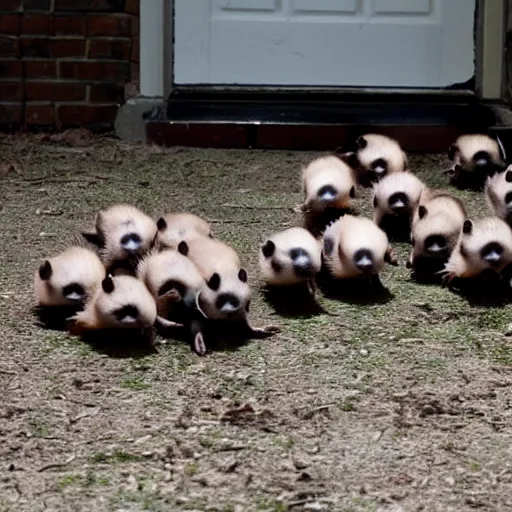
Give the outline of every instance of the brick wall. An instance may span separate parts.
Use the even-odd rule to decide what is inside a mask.
[[[139,0],[0,0],[0,125],[15,127],[55,127],[59,129],[76,126],[103,128],[112,126],[118,106],[124,102],[127,95],[132,95],[138,90],[139,54]]]

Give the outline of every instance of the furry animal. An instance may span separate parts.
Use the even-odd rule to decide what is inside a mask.
[[[450,175],[450,183],[460,189],[479,189],[483,187],[488,177],[502,171],[507,167],[506,162],[506,157],[504,149],[499,138],[493,138],[487,135],[479,134],[473,134],[459,136],[453,145],[451,145],[448,152],[448,157],[453,163],[452,167],[445,172]]]
[[[212,232],[211,227],[207,222],[197,215],[189,213],[170,213],[158,219],[157,224],[158,229],[155,244],[159,249],[169,248],[170,249],[176,249],[180,241],[187,241],[193,237],[198,236],[212,237]]]
[[[493,214],[505,221],[512,226],[512,165],[505,172],[497,173],[487,179],[485,191],[487,202]]]
[[[83,237],[88,241],[96,245],[100,250],[100,255],[108,273],[114,273],[121,269],[134,275],[139,258],[148,252],[152,247],[157,231],[157,226],[151,218],[134,206],[123,204],[119,204],[97,213],[94,232],[82,232]]]

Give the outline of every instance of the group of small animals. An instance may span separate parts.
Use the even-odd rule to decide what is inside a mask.
[[[410,171],[406,155],[397,141],[378,133],[359,136],[352,151],[339,151],[315,159],[303,168],[301,178],[305,201],[295,209],[303,214],[304,226],[290,228],[271,236],[259,246],[260,274],[268,289],[290,291],[290,301],[296,300],[292,290],[297,286],[305,288],[313,298],[316,294],[318,278],[324,274],[334,287],[352,286],[351,280],[383,288],[379,275],[385,263],[399,265],[388,240],[403,236],[413,245],[406,265],[417,281],[441,278],[440,282],[464,281],[491,275],[511,286],[508,271],[512,264],[512,168],[508,169],[504,149],[499,139],[483,134],[461,135],[449,149],[451,184],[461,189],[484,189],[492,215],[476,220],[469,219],[461,201],[446,191],[431,189]],[[182,212],[166,214],[156,221],[134,206],[118,204],[96,213],[95,230],[81,233],[79,242],[57,255],[42,262],[35,274],[35,288],[38,310],[63,314],[68,332],[78,335],[101,332],[139,333],[153,341],[153,328],[169,329],[184,328],[193,349],[199,356],[206,353],[207,325],[220,325],[228,331],[239,327],[248,337],[266,337],[280,331],[278,326],[253,327],[248,319],[251,291],[247,272],[234,249],[214,236],[210,225],[195,214]],[[350,214],[351,202],[360,186],[373,188],[373,220]]]

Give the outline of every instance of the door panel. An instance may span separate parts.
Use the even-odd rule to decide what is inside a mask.
[[[468,80],[474,73],[473,29],[475,0],[175,0],[175,35],[174,62],[175,84],[201,84],[380,87],[441,87]]]

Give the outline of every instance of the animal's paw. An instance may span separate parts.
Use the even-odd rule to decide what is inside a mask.
[[[193,348],[196,353],[201,356],[205,355],[207,351],[206,347],[202,333],[196,333],[193,343]]]
[[[398,266],[399,264],[398,258],[396,253],[394,249],[390,247],[388,247],[388,248],[385,255],[385,261],[390,264],[394,266]]]

